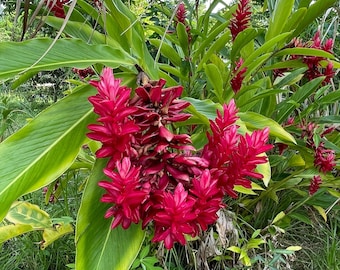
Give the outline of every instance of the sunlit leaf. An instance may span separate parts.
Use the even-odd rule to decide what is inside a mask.
[[[0,226],[0,244],[12,238],[31,231],[35,230],[31,225],[23,224],[12,224],[10,225]]]
[[[266,127],[269,127],[270,131],[270,135],[277,137],[284,141],[289,142],[296,144],[296,142],[293,136],[289,133],[280,125],[275,121],[260,114],[258,114],[254,112],[242,112],[238,113],[238,114],[243,122],[245,122],[246,126],[251,129],[262,129]]]
[[[294,4],[294,0],[277,0],[276,2],[275,0],[275,5],[273,13],[269,20],[268,30],[266,34],[266,40],[269,40],[278,35],[281,34],[288,20],[288,18],[291,13]]]
[[[32,120],[24,127],[15,133],[0,144],[0,169],[1,173],[0,180],[0,221],[5,216],[12,203],[19,197],[47,185],[63,173],[73,162],[79,152],[79,150],[86,140],[87,125],[95,120],[95,116],[92,112],[92,108],[87,98],[95,93],[95,89],[89,86],[81,86],[79,90],[61,100],[39,114],[36,118]]]
[[[19,73],[29,71],[31,72],[45,70],[53,70],[62,67],[70,67],[85,68],[96,63],[101,63],[111,67],[116,68],[122,65],[134,65],[135,61],[131,56],[116,48],[105,45],[90,45],[80,40],[74,39],[59,39],[45,57],[38,62],[37,61],[49,47],[53,40],[49,38],[40,38],[38,39],[33,39],[22,42],[0,42],[0,63],[6,63],[6,65],[0,65],[0,79],[5,79],[16,76]]]

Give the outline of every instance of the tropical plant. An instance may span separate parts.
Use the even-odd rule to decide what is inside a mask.
[[[269,15],[266,29],[251,26],[251,2],[244,0],[218,14],[211,14],[218,1],[214,1],[204,14],[199,13],[198,2],[193,7],[180,2],[172,9],[161,4],[152,6],[169,19],[166,24],[153,24],[151,17],[143,24],[121,0],[88,1],[78,0],[67,6],[65,1],[38,6],[32,17],[41,20],[58,31],[56,38],[36,38],[18,42],[0,42],[0,61],[7,64],[0,66],[0,80],[15,79],[16,85],[43,70],[54,70],[62,67],[75,68],[82,79],[71,81],[75,86],[66,97],[47,108],[25,126],[0,144],[0,218],[15,224],[22,224],[11,218],[19,205],[28,205],[16,202],[19,197],[52,183],[73,165],[81,149],[86,145],[96,157],[83,193],[75,229],[76,255],[75,268],[80,269],[127,269],[132,265],[142,246],[146,230],[152,233],[154,242],[163,242],[168,250],[175,244],[199,241],[200,234],[218,221],[218,210],[240,194],[233,211],[248,223],[256,224],[241,240],[223,251],[241,254],[237,257],[244,266],[251,266],[251,252],[267,242],[260,234],[274,234],[293,218],[303,220],[306,215],[298,212],[306,205],[311,205],[326,219],[326,208],[332,206],[338,197],[339,177],[333,175],[340,146],[340,139],[334,128],[326,125],[339,123],[338,108],[332,104],[339,99],[340,92],[330,83],[340,65],[332,52],[333,41],[316,32],[309,41],[299,39],[305,28],[335,4],[337,0],[300,1],[289,0],[265,1]],[[45,227],[29,225],[31,229],[49,229],[52,224],[44,213],[29,204],[26,216],[34,216],[39,212],[47,222]],[[133,266],[152,269],[156,261],[146,256],[147,247]],[[266,212],[266,203],[280,206],[270,213]],[[98,79],[87,82],[87,76],[102,74]],[[294,247],[287,250],[287,254],[298,249]],[[272,144],[266,144],[269,136]],[[295,196],[285,197],[290,192]]]

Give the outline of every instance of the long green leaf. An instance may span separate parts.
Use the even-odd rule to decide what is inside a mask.
[[[318,77],[309,82],[305,84],[295,92],[292,96],[288,98],[283,102],[282,102],[277,106],[278,114],[277,121],[278,123],[282,123],[290,114],[296,107],[296,105],[298,105],[304,101],[308,96],[310,96],[321,83],[324,79],[324,77]]]
[[[222,76],[219,69],[218,68],[215,64],[210,63],[205,66],[205,72],[207,76],[208,80],[213,87],[214,89],[214,91],[220,103],[223,103],[223,99],[222,94],[223,96],[223,81]]]
[[[206,63],[213,53],[218,52],[223,48],[230,39],[230,31],[227,31],[221,35],[217,40],[213,42],[202,58],[197,68],[197,71],[200,71],[203,67],[205,63]]]
[[[168,44],[164,42],[160,42],[162,41],[158,39],[149,39],[149,42],[153,45],[160,49],[161,53],[171,61],[175,66],[180,67],[181,65],[182,59],[174,48]]]
[[[235,61],[239,53],[243,47],[244,47],[257,37],[262,31],[258,30],[259,29],[248,28],[238,34],[236,38],[233,43],[232,50],[230,55],[231,61]]]
[[[324,57],[330,59],[334,59],[335,57],[334,55],[325,51],[319,49],[307,48],[287,48],[289,49],[284,49],[280,51],[275,54],[277,56],[292,55],[296,55],[315,56]]]
[[[270,135],[274,136],[284,141],[289,142],[296,144],[296,142],[293,136],[289,133],[280,125],[275,121],[260,114],[253,112],[247,111],[249,112],[239,112],[238,114],[241,120],[245,123],[248,128],[253,129],[262,129],[266,127],[269,127],[270,131]]]
[[[76,269],[89,270],[117,270],[127,270],[131,265],[138,254],[144,238],[144,233],[139,225],[132,224],[129,229],[125,230],[120,227],[118,227],[113,230],[111,228],[112,219],[105,219],[104,215],[109,206],[108,204],[100,203],[100,199],[103,194],[103,190],[98,186],[98,182],[106,177],[102,171],[107,161],[102,159],[96,161],[91,176],[88,180],[84,193],[77,220],[76,235]]]
[[[268,30],[266,35],[266,39],[267,41],[280,34],[281,34],[282,31],[287,22],[287,20],[289,16],[290,15],[294,4],[294,0],[278,0],[276,2],[274,11],[270,19],[269,24]]]
[[[327,9],[332,7],[338,0],[318,0],[308,8],[306,13],[302,20],[298,25],[298,26],[292,35],[292,37],[298,36],[301,32],[317,18],[323,14]],[[306,6],[309,5],[308,0]]]
[[[134,65],[135,63],[134,59],[126,53],[116,48],[105,45],[90,45],[80,40],[72,39],[59,39],[56,43],[43,59],[32,67],[32,65],[38,60],[51,44],[53,40],[49,38],[43,38],[39,39],[34,39],[19,43],[20,42],[6,42],[0,43],[0,63],[7,63],[0,65],[0,79],[6,79],[15,76],[19,73],[26,71],[52,70],[61,67],[71,67],[84,68],[95,63],[101,63],[111,67],[116,68],[122,65]]]
[[[95,119],[92,109],[87,100],[88,96],[95,93],[94,87],[86,86],[80,90],[63,99],[42,112],[34,119],[24,127],[1,143],[0,148],[0,220],[3,219],[11,205],[16,199],[24,194],[34,191],[50,183],[59,176],[72,164],[78,153],[81,146],[85,143],[86,139],[85,134],[87,130],[87,125]]]

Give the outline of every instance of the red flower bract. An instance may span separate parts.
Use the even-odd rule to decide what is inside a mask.
[[[232,15],[232,20],[231,18],[229,27],[231,31],[232,36],[232,40],[234,41],[237,35],[244,30],[248,28],[251,14],[250,1],[248,0],[239,0],[236,12]]]
[[[130,226],[131,222],[138,223],[140,220],[140,208],[141,204],[146,198],[147,192],[141,185],[139,178],[140,168],[133,167],[128,157],[124,157],[121,163],[116,163],[117,172],[106,169],[103,171],[108,177],[112,179],[112,182],[103,181],[99,182],[99,186],[103,187],[107,193],[103,195],[101,201],[114,204],[106,213],[105,218],[115,216],[112,226],[112,228],[116,228],[120,223],[125,230]]]
[[[317,192],[317,191],[320,187],[320,185],[322,182],[322,180],[320,176],[318,175],[319,176],[314,176],[311,181],[309,189],[309,194],[312,195]]]
[[[142,222],[142,228],[152,224],[155,231],[153,242],[163,241],[167,249],[172,248],[175,242],[186,244],[185,233],[195,237],[218,219],[217,213],[223,206],[223,195],[238,196],[233,189],[236,184],[251,188],[250,178],[262,178],[260,174],[255,172],[256,165],[267,161],[263,153],[272,147],[266,144],[268,137],[268,129],[253,132],[244,136],[238,133],[238,127],[235,123],[238,118],[236,106],[233,100],[227,105],[223,104],[223,111],[218,111],[215,121],[210,121],[211,133],[207,133],[208,143],[200,153],[193,146],[189,135],[178,133],[174,123],[188,119],[190,115],[182,111],[191,104],[179,99],[183,89],[181,86],[165,88],[165,81],[161,79],[156,83],[137,88],[133,97],[129,88],[121,86],[121,80],[115,79],[110,69],[104,69],[100,81],[89,82],[98,89],[98,94],[89,98],[94,107],[94,112],[99,115],[98,123],[89,125],[88,137],[101,142],[102,146],[96,153],[97,158],[108,157],[109,161],[103,171],[110,181],[100,181],[98,185],[106,190],[101,201],[111,205],[105,214],[106,218],[113,217],[112,229],[120,225],[126,230],[132,223]]]
[[[240,58],[239,61],[236,62],[236,65],[233,71],[231,82],[230,82],[232,89],[234,91],[235,95],[241,88],[244,77],[247,70],[247,67],[239,68],[243,65],[243,61],[244,62],[242,58]]]

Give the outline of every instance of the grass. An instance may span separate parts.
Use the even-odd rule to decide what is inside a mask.
[[[40,250],[40,244],[42,240],[42,231],[34,231],[12,239],[3,244],[0,251],[0,269],[54,270],[62,270],[67,269],[66,265],[75,263],[75,249],[74,234],[69,234],[62,237],[54,242],[44,250]],[[65,181],[62,188],[60,196],[54,203],[45,204],[45,197],[42,190],[31,193],[25,196],[21,199],[37,205],[49,214],[51,218],[59,218],[64,216],[68,216],[75,220],[77,212],[79,208],[81,192],[78,190],[87,175],[81,171],[76,171],[72,176],[67,183]],[[68,179],[65,174],[63,177],[57,180],[62,182],[63,178]]]

